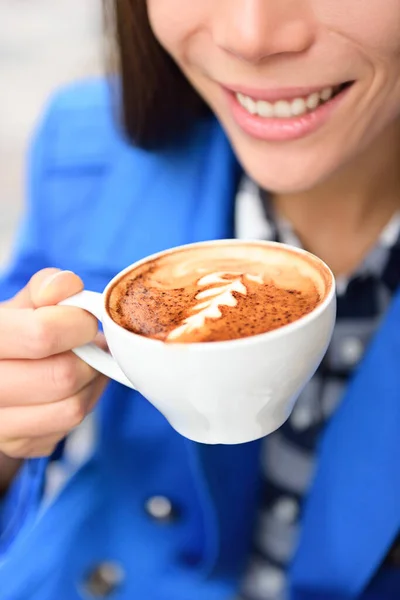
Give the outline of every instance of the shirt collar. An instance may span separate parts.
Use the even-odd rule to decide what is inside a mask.
[[[302,248],[301,242],[289,221],[276,214],[268,200],[268,196],[263,200],[259,186],[247,176],[243,176],[237,193],[235,207],[235,229],[236,237],[240,239],[252,239],[277,241],[297,247]],[[376,276],[381,277],[389,258],[391,249],[396,245],[400,244],[400,211],[397,211],[382,231],[376,244],[350,278],[346,277],[337,277],[336,281],[339,294],[344,293],[351,279],[358,277]]]

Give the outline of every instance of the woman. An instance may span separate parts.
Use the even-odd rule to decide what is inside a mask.
[[[397,0],[299,0],[197,0],[121,0],[106,8],[117,33],[121,79],[111,87],[102,81],[86,82],[60,92],[52,103],[33,147],[29,207],[12,265],[1,281],[0,341],[0,450],[3,454],[0,583],[3,600],[72,600],[83,598],[166,600],[279,600],[387,599],[400,597],[399,545],[395,541],[400,528],[399,413],[400,223],[400,6]],[[85,286],[100,291],[113,274],[144,255],[186,242],[231,236],[275,239],[304,246],[328,262],[338,278],[338,320],[332,344],[321,367],[300,398],[291,418],[279,431],[260,442],[235,447],[211,447],[194,444],[176,434],[157,411],[136,393],[105,380],[76,358],[70,350],[95,338],[98,324],[84,311],[55,305]],[[126,138],[115,125],[113,106],[122,100]]]

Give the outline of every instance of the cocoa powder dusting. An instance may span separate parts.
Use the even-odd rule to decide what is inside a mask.
[[[235,306],[220,305],[221,318],[207,318],[203,328],[188,331],[176,341],[188,343],[224,341],[247,337],[271,331],[295,321],[313,310],[320,301],[320,296],[316,288],[311,282],[301,290],[281,288],[271,282],[261,284],[246,280],[247,294],[232,292],[236,302]],[[181,325],[187,317],[193,314],[193,307],[200,302],[196,298],[199,292],[198,285],[190,285],[184,288],[171,289],[148,288],[145,272],[128,281],[122,279],[111,292],[109,306],[111,317],[121,326],[135,333],[156,339],[166,341],[170,332]]]

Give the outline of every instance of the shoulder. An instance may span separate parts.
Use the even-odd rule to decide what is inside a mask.
[[[113,83],[105,78],[95,78],[75,82],[60,89],[50,98],[37,134],[42,146],[47,146],[47,167],[66,167],[83,165],[87,163],[91,165],[102,164],[108,160],[115,148],[127,144],[119,127],[118,103],[117,96],[118,92]]]
[[[122,153],[128,151],[130,155],[142,161],[154,160],[154,153],[160,158],[182,160],[187,164],[192,157],[197,158],[201,155],[230,152],[226,136],[215,118],[210,118],[195,124],[178,146],[174,143],[164,149],[149,152],[130,146],[120,125],[119,102],[120,91],[117,79],[95,78],[73,83],[58,90],[50,100],[39,130],[40,147],[45,148],[44,161],[46,167],[52,170],[86,167],[93,168],[105,166]]]
[[[80,80],[66,85],[61,88],[55,93],[51,102],[54,108],[62,111],[71,112],[77,114],[94,110],[98,110],[102,111],[109,109],[110,99],[110,89],[112,85],[110,81],[103,77]]]

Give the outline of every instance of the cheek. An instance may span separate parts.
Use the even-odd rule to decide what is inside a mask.
[[[394,56],[398,57],[400,52],[400,0],[325,0],[319,1],[315,0],[315,14],[318,21],[326,26],[329,30],[350,41],[363,53],[369,58],[383,59]]]
[[[328,8],[324,18],[329,21],[330,30],[356,48],[368,69],[369,74],[365,80],[366,118],[374,117],[368,128],[370,132],[370,138],[376,135],[394,119],[400,115],[400,0],[394,0],[332,0],[321,0],[320,9]]]
[[[187,43],[199,29],[203,27],[205,21],[206,9],[206,2],[202,0],[191,2],[187,0],[147,0],[147,6],[150,24],[154,34],[159,42],[169,54],[171,54],[178,62],[182,62],[184,56]]]

